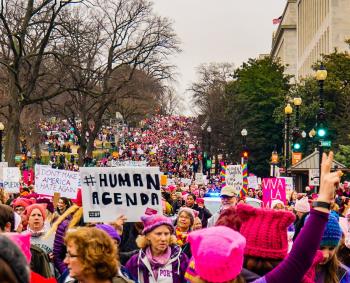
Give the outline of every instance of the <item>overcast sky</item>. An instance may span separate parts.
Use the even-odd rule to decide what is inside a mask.
[[[227,62],[234,63],[237,68],[249,58],[254,58],[261,54],[270,53],[272,35],[273,31],[277,29],[277,25],[272,25],[272,20],[282,15],[287,0],[153,0],[154,4],[154,9],[157,14],[167,17],[173,20],[174,24],[174,28],[179,37],[181,44],[182,53],[172,60],[178,67],[178,83],[176,87],[178,94],[187,99],[187,109],[183,110],[183,114],[190,114],[189,101],[189,94],[186,90],[192,82],[196,81],[196,67],[203,63],[220,62]]]

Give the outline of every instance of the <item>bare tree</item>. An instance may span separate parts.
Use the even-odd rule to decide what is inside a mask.
[[[144,74],[149,79],[153,80],[156,84],[162,81],[171,79],[174,67],[168,63],[169,56],[180,51],[178,47],[179,43],[170,23],[167,19],[154,15],[151,3],[144,0],[97,0],[95,5],[87,13],[76,10],[69,21],[63,26],[62,35],[65,39],[66,46],[63,47],[67,52],[64,57],[65,69],[69,76],[68,84],[72,85],[71,90],[67,91],[69,98],[65,96],[64,108],[61,103],[45,102],[45,109],[49,103],[51,108],[64,115],[76,130],[75,120],[78,116],[81,120],[81,130],[76,133],[80,138],[80,144],[79,153],[81,158],[92,153],[93,143],[102,126],[103,119],[111,105],[116,105],[126,99],[139,99],[145,92],[135,91],[135,73]]]
[[[66,0],[62,1],[54,0],[44,0],[40,1],[30,0],[0,0],[0,64],[5,75],[7,88],[7,100],[1,102],[1,108],[6,110],[8,117],[5,150],[5,156],[10,165],[14,165],[14,158],[19,140],[21,114],[26,106],[41,102],[49,99],[65,91],[62,89],[60,81],[65,81],[65,75],[56,66],[57,62],[60,58],[60,50],[59,46],[63,43],[60,37],[59,27],[63,18],[59,16],[67,12],[67,9],[70,4],[75,4],[79,5],[85,2],[84,0]]]

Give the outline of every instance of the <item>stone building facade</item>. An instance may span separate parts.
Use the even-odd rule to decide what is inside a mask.
[[[321,59],[321,54],[329,54],[336,48],[340,51],[349,50],[349,45],[344,41],[350,38],[350,0],[288,0],[282,16],[282,20],[273,38],[272,48],[270,53],[273,58],[280,58],[283,64],[287,64],[286,74],[294,75],[297,79],[311,75],[313,75],[312,65]]]

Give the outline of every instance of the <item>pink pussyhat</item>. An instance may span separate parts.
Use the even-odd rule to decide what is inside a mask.
[[[188,237],[188,241],[191,245],[191,249],[194,260],[195,270],[199,277],[208,282],[225,282],[235,279],[240,273],[242,269],[243,263],[244,250],[246,242],[244,237],[239,233],[225,226],[217,226],[191,232]]]

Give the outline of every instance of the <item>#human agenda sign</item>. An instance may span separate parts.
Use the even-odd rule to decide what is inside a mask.
[[[84,217],[85,222],[110,222],[115,220],[119,215],[125,215],[128,222],[135,222],[140,221],[141,216],[145,214],[146,210],[155,210],[162,215],[161,195],[160,188],[160,180],[161,174],[158,167],[82,167],[80,170],[80,178],[82,186],[82,194]]]

